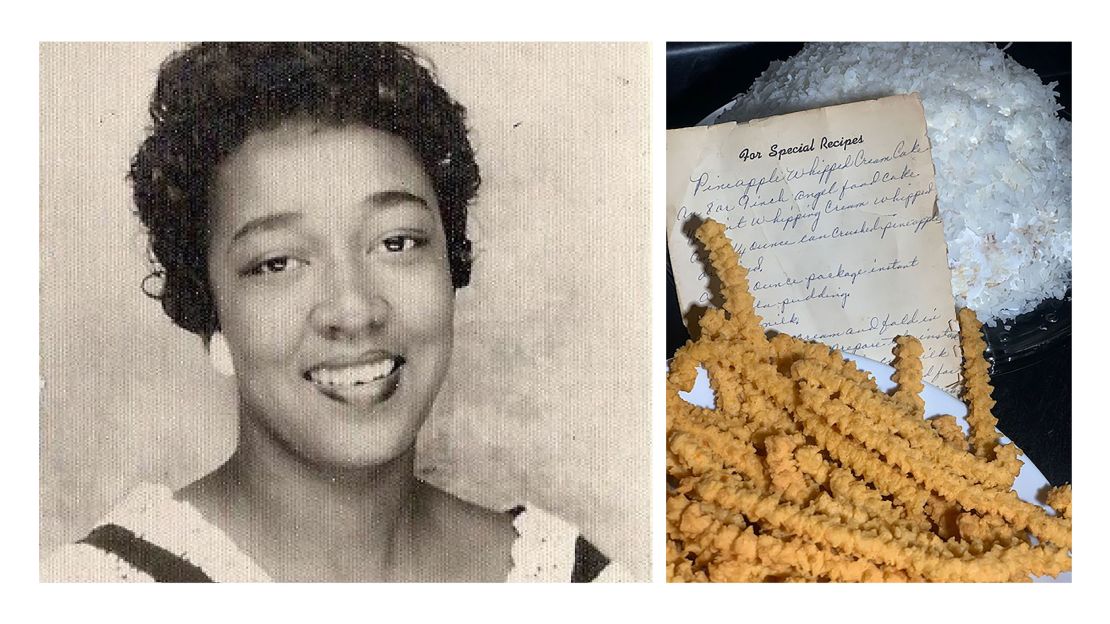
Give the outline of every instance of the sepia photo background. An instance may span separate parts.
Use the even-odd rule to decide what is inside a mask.
[[[471,286],[457,291],[455,352],[447,382],[419,440],[418,475],[462,497],[498,509],[529,501],[576,523],[587,537],[641,580],[650,580],[650,273],[649,46],[645,44],[413,44],[432,61],[445,88],[466,107],[483,182],[468,223],[476,252]],[[125,173],[148,120],[146,109],[160,63],[178,44],[44,44],[41,48],[41,329],[40,547],[43,556],[62,543],[80,538],[120,496],[142,479],[179,487],[214,469],[233,450],[236,427],[234,384],[211,371],[200,339],[172,325],[157,302],[143,295],[139,285],[148,273],[145,236],[135,216]]]

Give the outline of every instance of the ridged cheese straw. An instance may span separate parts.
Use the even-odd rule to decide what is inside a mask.
[[[795,574],[811,578],[824,577],[837,582],[901,581],[909,580],[905,572],[898,570],[883,570],[870,561],[841,554],[827,546],[795,538],[782,539],[766,533],[757,535],[743,517],[711,503],[684,498],[668,502],[668,519],[673,515],[678,518],[684,544],[695,543],[698,552],[717,554],[716,563],[709,565],[710,580],[730,582],[747,582],[763,580],[770,576]]]
[[[882,536],[848,528],[823,516],[813,514],[798,506],[781,501],[777,495],[768,496],[727,475],[720,473],[699,478],[694,489],[702,499],[732,510],[740,511],[751,521],[763,522],[813,540],[820,540],[841,551],[918,574],[930,580],[951,582],[974,581],[1000,582],[1012,579],[1016,570],[1039,575],[1056,575],[1070,568],[1070,556],[1066,550],[1045,544],[1034,546],[1023,544],[1010,548],[999,548],[978,556],[969,555],[958,558],[914,545],[910,539],[889,535]]]
[[[807,361],[799,361],[793,368],[797,377],[825,389],[825,394],[839,393],[839,401],[866,415],[871,426],[881,425],[884,430],[902,437],[909,445],[922,451],[944,466],[948,466],[966,476],[971,480],[988,486],[1009,489],[1015,476],[1008,465],[980,460],[968,453],[954,449],[945,443],[921,416],[909,418],[900,403],[880,393],[872,392],[816,363]]]
[[[960,329],[960,342],[963,355],[963,379],[964,389],[962,397],[968,409],[967,420],[970,432],[969,437],[972,450],[977,456],[986,459],[995,459],[995,448],[1001,444],[1000,435],[997,430],[997,419],[992,413],[995,402],[991,397],[993,390],[989,378],[989,365],[984,356],[986,344],[982,337],[982,326],[974,312],[966,308],[961,308],[958,313]]]
[[[787,334],[777,334],[770,339],[770,344],[774,353],[780,373],[789,378],[791,365],[796,361],[801,360],[814,361],[834,370],[845,377],[854,381],[862,386],[872,390],[879,390],[876,381],[869,373],[862,371],[852,362],[844,358],[842,353],[821,343],[806,342]]]
[[[1001,517],[995,514],[980,515],[972,512],[963,512],[957,515],[956,522],[957,528],[960,539],[973,544],[973,552],[980,553],[989,551],[997,544],[1003,547],[1012,547],[1024,542],[1016,531]]]
[[[819,490],[819,486],[802,472],[795,457],[795,450],[805,442],[805,437],[797,433],[791,434],[779,434],[768,436],[764,441],[765,459],[773,487],[782,493],[785,500],[800,504],[810,500]]]
[[[1072,487],[1070,483],[1050,489],[1046,496],[1046,503],[1056,511],[1062,517],[1067,518],[1071,518],[1072,502]]]
[[[930,425],[949,447],[962,452],[968,452],[968,442],[962,429],[959,425],[955,417],[950,415],[936,416],[928,420]]]
[[[697,228],[696,235],[707,251],[715,273],[722,285],[722,292],[724,299],[724,308],[730,315],[726,322],[734,327],[738,339],[748,342],[753,350],[762,355],[770,354],[770,349],[765,332],[761,324],[762,318],[755,313],[754,308],[755,300],[749,292],[747,276],[747,271],[740,263],[731,241],[727,236],[723,225],[713,220],[707,220]]]
[[[1071,568],[1070,486],[1049,493],[1059,517],[1022,501],[1009,489],[1020,465],[1017,446],[1002,444],[992,414],[988,373],[977,323],[961,326],[972,440],[964,436],[953,416],[923,419],[920,342],[904,336],[897,339],[894,394],[880,392],[873,378],[827,346],[780,334],[767,339],[748,290],[747,275],[721,225],[709,220],[697,230],[723,286],[724,306],[708,310],[700,319],[701,336],[676,351],[667,380],[667,578],[671,581],[1029,581],[1029,575],[1056,575]],[[698,408],[683,401],[678,393],[692,389],[698,365],[708,371],[716,408]]]
[[[770,483],[770,478],[751,444],[739,443],[718,431],[712,432],[706,428],[701,434],[677,430],[668,437],[668,448],[680,464],[695,475],[728,469],[737,471],[758,487],[767,488]]]
[[[667,579],[668,582],[709,582],[706,575],[703,571],[694,570],[693,563],[685,558],[685,554],[681,548],[672,540],[668,540],[666,553],[667,559],[666,563]]]
[[[828,423],[844,435],[858,441],[871,451],[880,454],[890,463],[908,473],[927,489],[970,510],[1001,515],[1018,529],[1029,529],[1041,539],[1066,548],[1071,546],[1071,523],[1049,516],[1040,507],[1020,500],[1014,492],[985,487],[961,475],[951,472],[918,450],[913,448],[902,438],[876,429],[837,399],[830,399],[828,395],[808,389],[803,399],[814,411],[823,415]]]
[[[912,336],[897,336],[895,340],[893,366],[895,370],[892,376],[892,380],[897,386],[892,396],[896,400],[904,404],[912,410],[908,417],[919,420],[924,415],[924,401],[920,395],[924,389],[922,356],[924,352],[920,341]]]

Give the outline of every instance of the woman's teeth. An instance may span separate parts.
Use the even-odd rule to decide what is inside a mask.
[[[398,359],[390,358],[375,362],[337,368],[318,368],[308,372],[309,377],[312,382],[319,385],[332,387],[341,386],[355,386],[375,382],[389,375],[397,367]]]

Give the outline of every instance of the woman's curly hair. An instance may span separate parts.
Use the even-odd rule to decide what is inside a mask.
[[[218,164],[254,132],[271,129],[288,120],[305,119],[328,125],[360,124],[393,133],[406,141],[413,149],[433,183],[440,208],[453,283],[457,289],[469,283],[472,247],[466,235],[467,206],[478,190],[480,176],[465,126],[465,110],[440,86],[424,61],[403,45],[388,43],[201,43],[174,54],[163,63],[149,109],[153,123],[150,132],[132,160],[130,169],[138,215],[147,230],[155,270],[144,282],[144,291],[160,300],[167,315],[180,327],[206,337],[220,328],[208,280],[207,257],[209,238],[209,188]],[[161,278],[161,287],[157,293],[146,287],[151,278]]]

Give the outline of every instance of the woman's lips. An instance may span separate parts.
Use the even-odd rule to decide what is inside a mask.
[[[342,365],[321,365],[309,370],[305,376],[322,394],[334,400],[355,404],[370,405],[384,401],[391,397],[396,390],[399,382],[400,372],[406,361],[400,356],[391,356],[372,360]]]
[[[368,384],[383,378],[390,374],[399,364],[397,357],[384,357],[372,361],[334,366],[321,365],[309,370],[306,374],[309,380],[318,385],[331,387],[338,386],[348,386]]]

